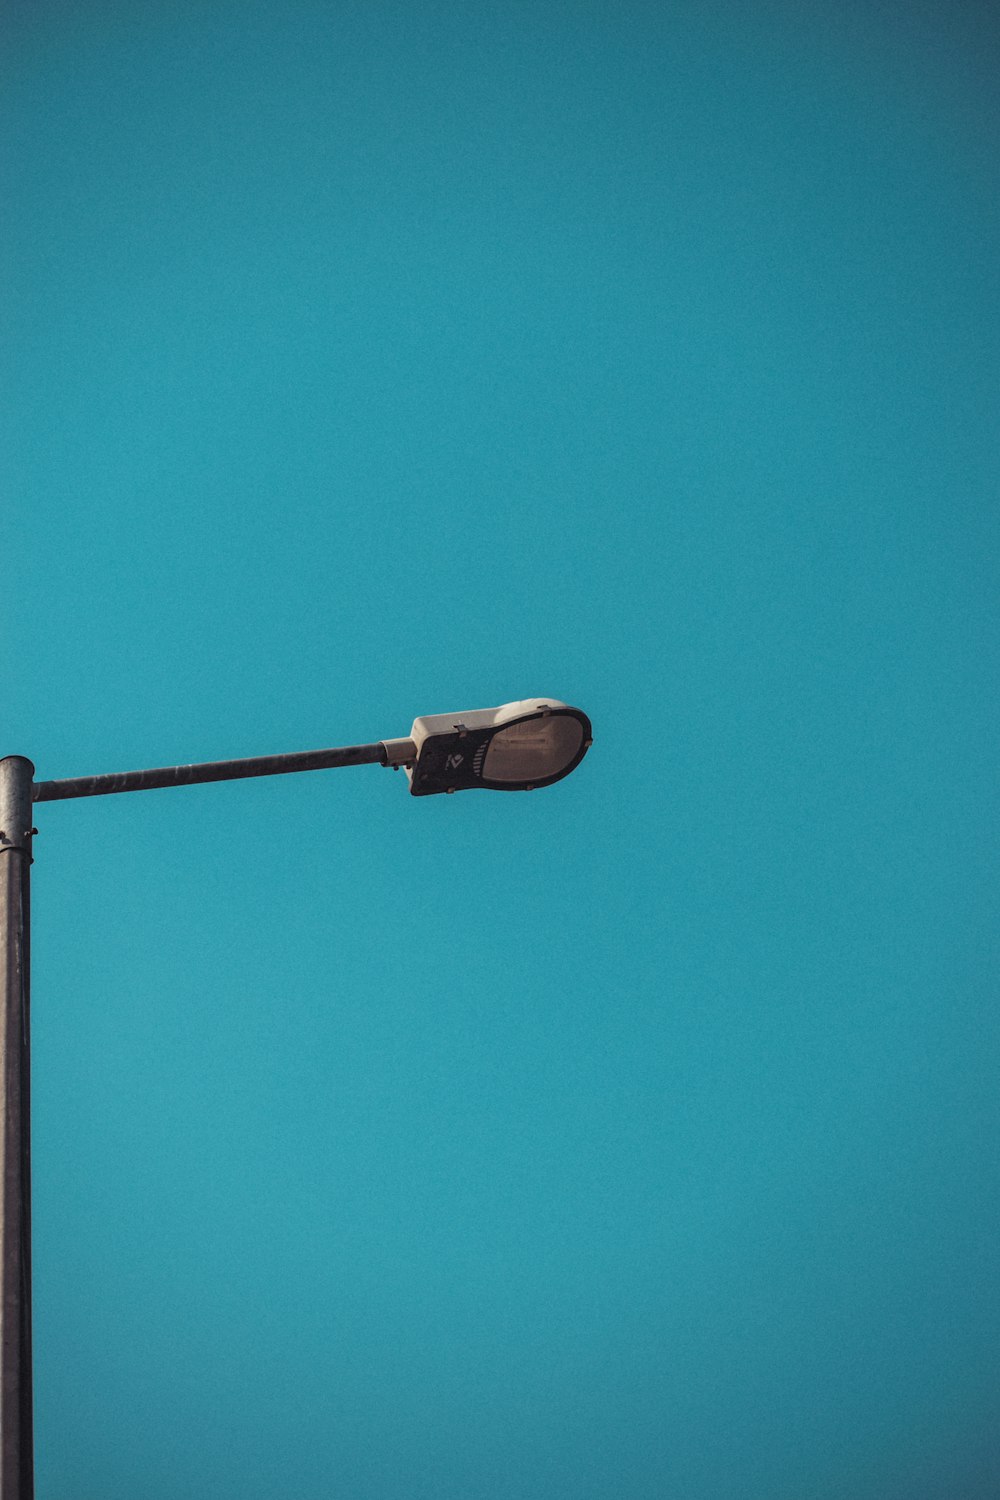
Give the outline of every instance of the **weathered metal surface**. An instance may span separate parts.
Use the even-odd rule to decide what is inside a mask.
[[[0,1417],[0,1500],[33,1500],[33,1466],[31,1326],[30,1157],[29,869],[31,861],[32,764],[20,756],[0,759],[0,960],[3,970],[0,986],[0,1123],[2,1174],[0,1185]]]
[[[277,774],[342,767],[360,764],[385,764],[385,752],[382,742],[273,756],[177,766],[36,783],[33,789],[33,800],[39,802]]]

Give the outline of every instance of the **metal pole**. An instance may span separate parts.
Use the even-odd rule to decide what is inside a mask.
[[[3,970],[0,991],[0,1157],[3,1161],[0,1188],[0,1407],[0,1500],[33,1500],[33,1444],[31,1334],[29,1003],[29,870],[31,861],[32,763],[21,756],[0,758],[0,960]]]
[[[416,747],[408,739],[232,761],[185,765],[33,784],[34,765],[24,757],[10,756],[0,759],[0,1087],[0,1435],[0,1500],[34,1500],[32,1399],[30,1198],[29,899],[33,802],[374,763],[395,766],[412,760]]]

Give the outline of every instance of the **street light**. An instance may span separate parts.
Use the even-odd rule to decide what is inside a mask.
[[[592,743],[591,723],[583,712],[554,699],[527,699],[488,709],[416,718],[409,739],[384,742],[387,764],[406,767],[412,795],[448,793],[477,787],[502,791],[529,790],[558,781],[575,769]]]
[[[406,769],[413,796],[470,789],[527,790],[551,784],[575,770],[593,741],[590,721],[584,713],[555,699],[526,699],[493,708],[416,718],[408,738],[311,752],[189,765],[35,783],[33,763],[18,755],[0,758],[0,1162],[0,1500],[33,1500],[33,1439],[31,1362],[29,916],[29,872],[32,861],[32,804],[38,802],[370,763]]]

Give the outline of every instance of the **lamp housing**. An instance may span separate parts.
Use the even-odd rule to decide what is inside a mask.
[[[532,698],[485,709],[416,718],[409,736],[415,751],[406,765],[412,795],[419,796],[478,788],[506,791],[529,790],[554,783],[575,770],[593,741],[590,719],[580,710],[555,699]]]

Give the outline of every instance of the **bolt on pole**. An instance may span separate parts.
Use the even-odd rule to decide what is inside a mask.
[[[0,759],[0,1010],[0,1159],[3,1163],[0,1184],[0,1416],[0,1500],[33,1500],[33,1448],[31,1327],[29,1020],[29,877],[32,831],[32,763],[21,756]]]

